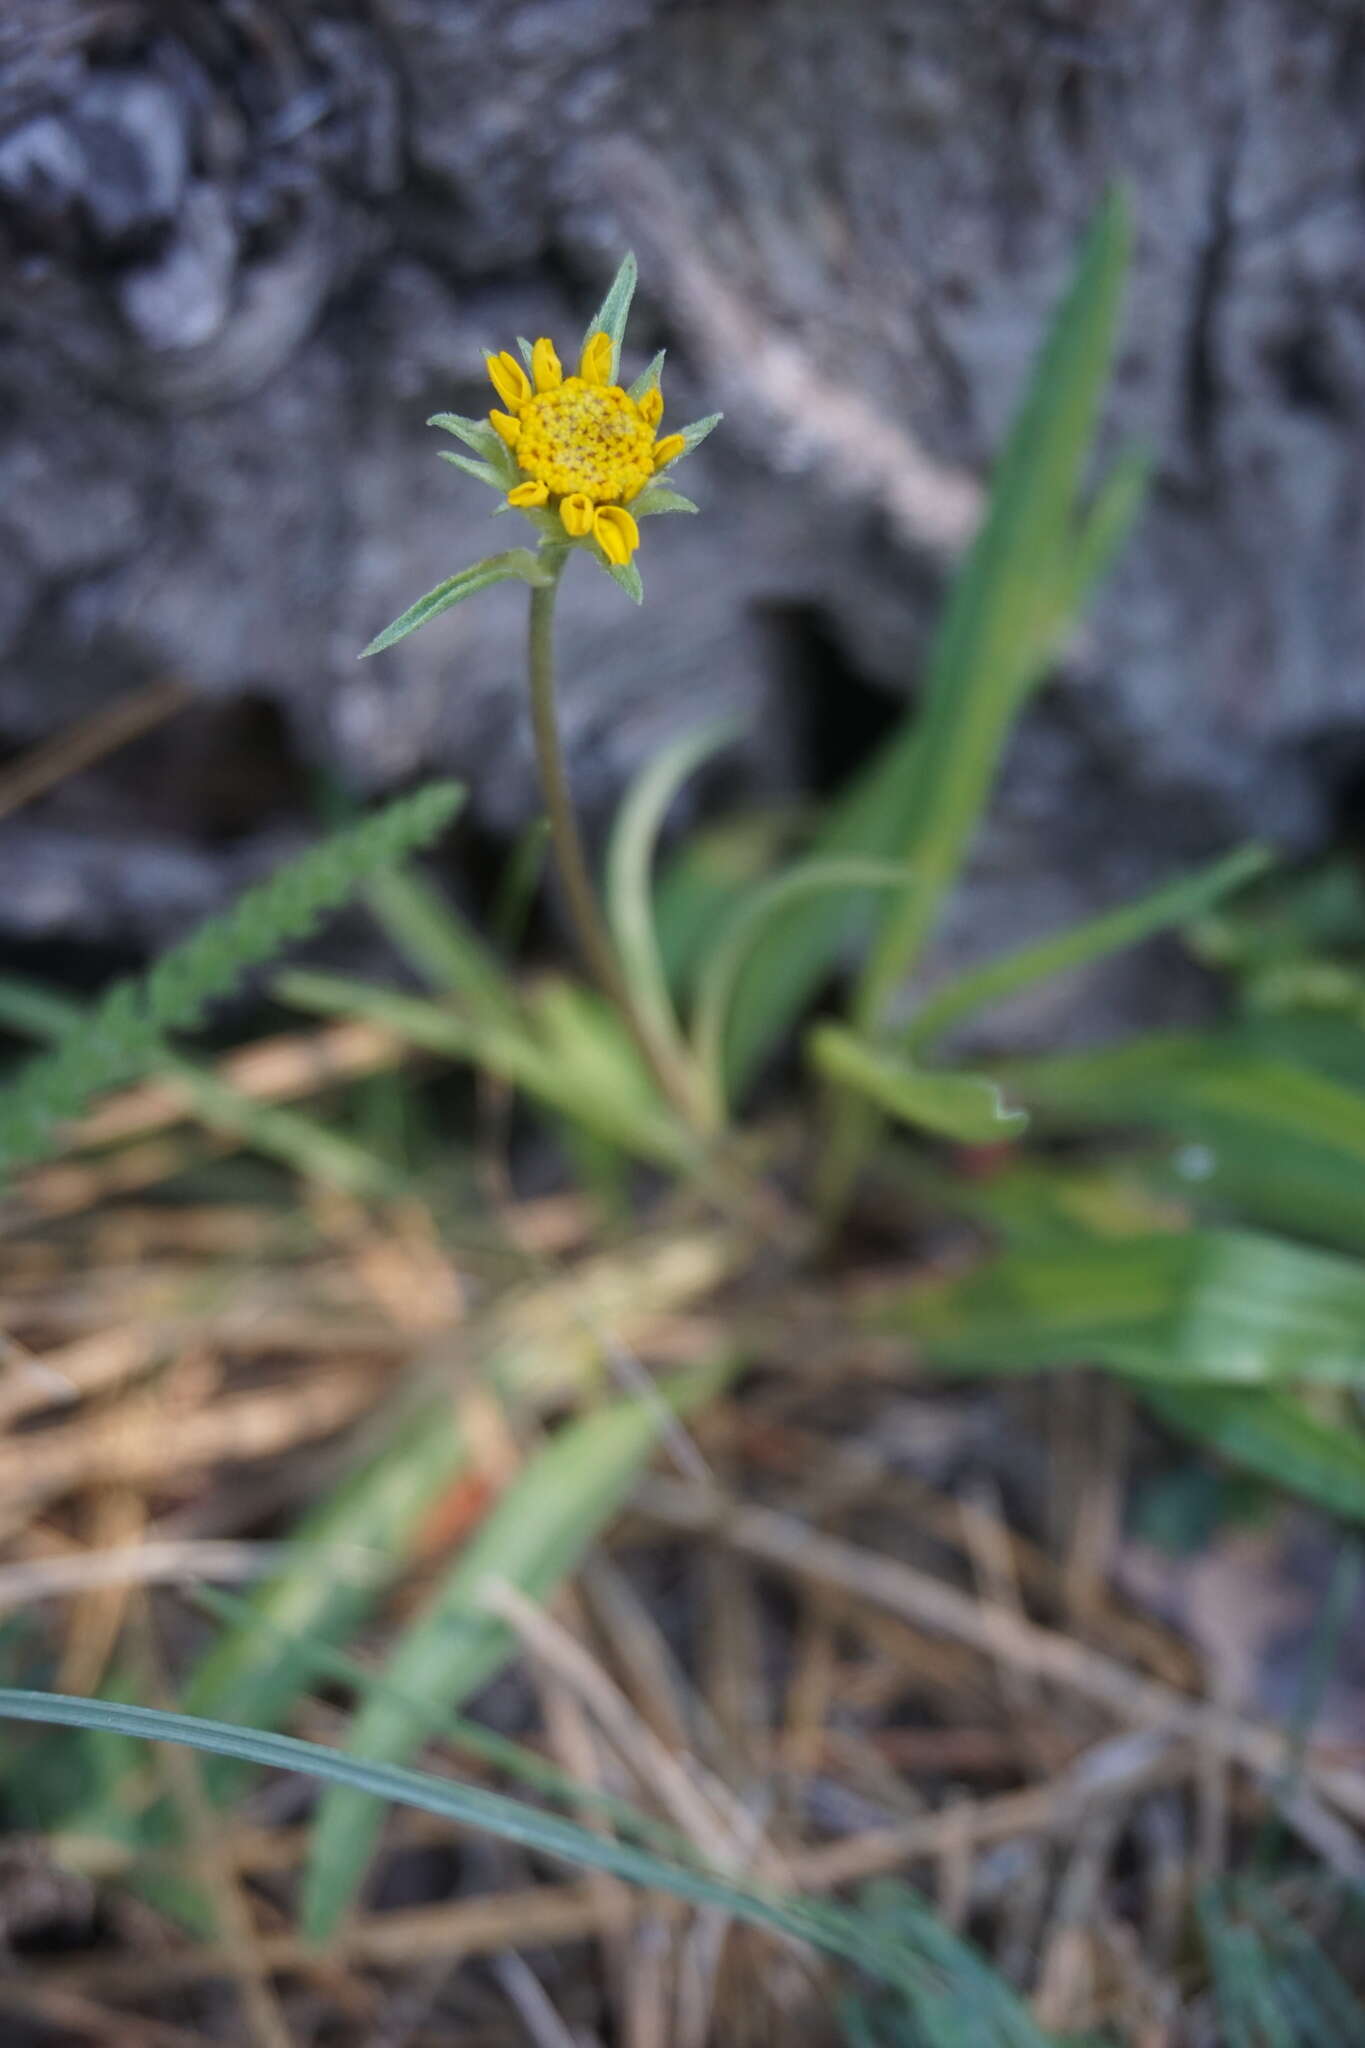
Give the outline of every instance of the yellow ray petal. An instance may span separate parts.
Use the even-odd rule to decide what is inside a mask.
[[[507,495],[507,503],[514,507],[525,508],[543,505],[549,497],[548,486],[542,481],[530,480],[513,488]]]
[[[587,534],[593,529],[594,509],[592,500],[585,493],[572,493],[563,499],[559,507],[561,521],[567,534],[576,538]]]
[[[530,382],[523,368],[509,352],[504,351],[498,355],[486,358],[489,377],[505,406],[513,413],[518,413],[530,400],[532,393]]]
[[[583,349],[580,361],[580,375],[586,383],[605,384],[611,382],[613,346],[611,338],[607,333],[600,331],[590,336]]]
[[[490,423],[509,447],[514,447],[522,431],[520,420],[510,414],[494,409],[489,414]]]
[[[563,380],[562,366],[551,340],[542,337],[535,342],[532,351],[531,371],[537,393],[542,393],[558,388]]]
[[[610,505],[597,508],[593,522],[594,535],[610,563],[617,565],[626,563],[639,545],[639,531],[635,519],[622,507]]]
[[[666,437],[656,443],[653,453],[654,468],[656,472],[686,450],[686,438],[681,434],[674,434]]]
[[[658,386],[654,386],[643,394],[638,402],[638,409],[646,424],[656,428],[662,417],[664,409],[664,402],[662,393]]]

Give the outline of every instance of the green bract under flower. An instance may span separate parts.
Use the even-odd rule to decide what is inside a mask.
[[[623,335],[636,280],[635,259],[627,255],[582,342],[575,371],[567,376],[551,340],[518,341],[520,359],[509,351],[486,355],[488,373],[500,403],[484,419],[440,412],[428,421],[462,441],[471,454],[445,452],[444,458],[499,493],[498,511],[518,510],[535,528],[539,549],[513,548],[454,574],[401,615],[364,652],[380,652],[462,599],[494,582],[516,577],[533,585],[545,581],[551,551],[585,550],[638,604],[644,594],[635,557],[640,544],[640,521],[664,513],[695,513],[697,505],[670,486],[671,470],[720,422],[718,413],[663,435],[662,351],[628,387],[619,381]]]

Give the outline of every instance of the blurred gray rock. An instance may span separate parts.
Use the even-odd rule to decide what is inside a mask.
[[[1115,173],[1133,188],[1142,235],[1110,425],[1157,450],[1155,501],[1085,636],[1024,730],[950,942],[964,954],[1078,913],[1247,834],[1306,848],[1337,831],[1365,779],[1365,464],[1365,20],[1354,0],[1047,0],[750,0],[455,0],[179,1],[9,0],[0,27],[0,739],[19,750],[151,675],[181,675],[209,696],[278,707],[273,745],[368,792],[451,768],[470,781],[475,822],[508,836],[535,803],[518,677],[520,603],[498,590],[362,668],[355,650],[423,588],[507,539],[482,490],[437,462],[429,412],[484,406],[480,349],[522,331],[574,335],[628,243],[645,277],[633,346],[670,345],[670,418],[724,407],[727,426],[689,466],[704,517],[647,528],[643,613],[583,563],[564,593],[565,718],[578,789],[597,817],[662,738],[723,708],[752,721],[737,769],[756,798],[835,780],[910,691],[944,572],[970,531],[985,476],[1084,223]],[[147,944],[236,881],[254,836],[279,830],[251,801],[205,828],[203,727],[159,738],[152,822],[136,751],[5,822],[0,928]],[[135,891],[29,885],[64,835],[85,834],[139,877]]]

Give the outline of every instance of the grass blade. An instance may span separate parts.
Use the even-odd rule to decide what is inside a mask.
[[[1267,870],[1272,858],[1266,850],[1250,845],[1191,875],[1183,876],[1137,900],[976,968],[939,989],[920,1009],[907,1028],[906,1041],[919,1049],[929,1044],[977,1010],[1005,1000],[1033,984],[1092,963],[1168,929],[1185,924]]]
[[[658,838],[669,808],[690,775],[713,754],[732,742],[739,729],[734,719],[713,721],[667,745],[636,778],[618,810],[608,850],[604,893],[607,916],[632,996],[647,1030],[678,1059],[687,1057],[665,975],[656,932],[652,876]]]
[[[481,1602],[481,1588],[491,1579],[506,1581],[541,1602],[576,1568],[589,1546],[626,1499],[672,1413],[662,1393],[656,1400],[622,1402],[571,1425],[536,1454],[502,1497],[414,1622],[403,1632],[384,1669],[384,1692],[371,1695],[356,1717],[347,1748],[355,1755],[396,1763],[409,1757],[447,1713],[486,1683],[516,1651],[516,1638]],[[380,1817],[373,1805],[352,1792],[337,1790],[325,1796],[313,1835],[303,1893],[303,1920],[313,1939],[327,1940],[355,1892],[373,1848]],[[716,1388],[719,1375],[710,1371],[691,1376],[674,1398],[686,1407]]]
[[[1130,236],[1127,207],[1117,193],[1106,202],[1090,232],[997,471],[989,512],[956,583],[931,654],[919,710],[835,808],[815,850],[913,861],[924,879],[921,894],[892,912],[862,981],[857,1017],[874,1021],[913,960],[960,865],[1015,717],[1084,594],[1083,580],[1102,565],[1095,532],[1071,527],[1112,349]],[[738,993],[731,1042],[731,1075],[742,1086],[785,1031],[835,960],[848,926],[840,905],[795,904],[757,951]]]
[[[941,1363],[996,1372],[1095,1362],[1125,1374],[1182,1385],[1271,1386],[1300,1381],[1344,1385],[1365,1383],[1365,1264],[1256,1233],[1225,1230],[1195,1230],[1013,1250],[968,1277],[910,1291],[893,1312]]]
[[[1365,1522],[1365,1433],[1342,1419],[1328,1423],[1288,1394],[1261,1390],[1157,1386],[1147,1381],[1143,1388],[1144,1398],[1158,1417],[1172,1428],[1217,1452],[1241,1467],[1346,1518]]]
[[[1007,1107],[998,1084],[984,1076],[918,1069],[902,1053],[873,1044],[841,1025],[818,1025],[808,1037],[811,1059],[827,1078],[863,1097],[891,1115],[938,1136],[971,1145],[999,1144],[1021,1136],[1027,1124],[1027,1113]]]
[[[1281,1035],[1282,1052],[1257,1031],[1151,1036],[1116,1049],[1012,1064],[1003,1070],[1008,1087],[1054,1129],[1103,1129],[1146,1123],[1173,1134],[1183,1142],[1173,1166],[1187,1193],[1236,1211],[1251,1221],[1365,1251],[1365,1092],[1290,1057],[1299,1033]]]
[[[0,1689],[0,1719],[97,1730],[138,1740],[169,1742],[267,1768],[303,1775],[365,1795],[418,1809],[576,1867],[597,1870],[782,1936],[811,1944],[915,1998],[941,1985],[943,1965],[940,1942],[921,1949],[912,1937],[891,1938],[875,1923],[850,1910],[772,1895],[593,1832],[495,1792],[392,1765],[372,1762],[300,1740],[175,1713],[103,1701],[7,1688]],[[972,2048],[1052,2048],[1041,2034],[1012,2027],[974,2043]]]

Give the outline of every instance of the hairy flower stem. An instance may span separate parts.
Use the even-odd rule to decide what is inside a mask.
[[[538,769],[557,867],[575,932],[590,971],[621,1016],[647,1066],[667,1100],[697,1137],[708,1135],[693,1078],[657,1042],[639,1014],[595,893],[567,778],[556,709],[553,646],[554,607],[565,559],[564,551],[546,547],[541,557],[551,579],[531,590],[528,646],[531,711]]]

